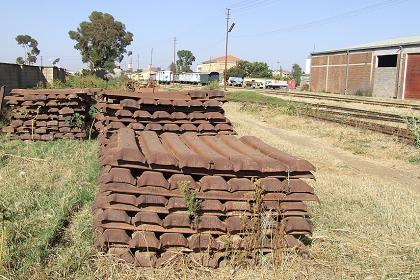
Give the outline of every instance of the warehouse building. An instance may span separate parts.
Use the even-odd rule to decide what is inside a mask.
[[[375,42],[348,48],[311,53],[311,65],[310,70],[311,78],[310,85],[312,91],[319,92],[327,92],[343,94],[351,94],[404,99],[420,99],[420,36],[413,36]]]
[[[214,58],[197,65],[197,72],[205,72],[203,73],[217,72],[220,74],[224,74],[225,64],[225,56],[221,56],[221,57]],[[228,54],[227,59],[227,69],[229,69],[237,65],[237,64],[241,59],[237,57]]]

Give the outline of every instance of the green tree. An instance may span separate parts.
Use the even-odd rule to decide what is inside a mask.
[[[40,51],[38,48],[38,43],[35,39],[28,35],[17,35],[15,39],[19,45],[23,47],[25,54],[25,58],[21,57],[16,58],[16,63],[19,64],[24,64],[31,65],[37,61],[37,56],[39,55]]]
[[[268,64],[264,62],[253,62],[251,68],[251,77],[260,78],[271,78],[272,76],[272,72],[269,68]]]
[[[17,57],[16,60],[16,64],[23,65],[25,64],[25,60],[21,57]]]
[[[291,73],[293,78],[296,82],[297,85],[300,85],[301,81],[302,72],[302,68],[297,64],[293,64]]]
[[[124,24],[115,20],[113,16],[107,13],[93,11],[89,17],[89,21],[82,21],[76,31],[69,31],[69,37],[77,42],[74,48],[80,51],[83,63],[88,63],[91,70],[99,69],[112,71],[115,66],[116,61],[121,62],[124,57],[124,54],[127,52],[126,47],[130,45],[133,39],[133,35],[131,32],[127,32]]]
[[[271,78],[272,76],[272,72],[269,68],[268,64],[264,62],[253,62],[253,63],[246,61],[242,60],[237,63],[237,65],[229,69],[228,68],[227,76],[230,77],[242,77],[267,78]]]
[[[273,75],[273,79],[278,80],[287,81],[292,79],[288,76],[280,75]]]
[[[181,72],[179,73],[186,72],[192,72],[191,67],[192,64],[195,60],[195,58],[191,51],[187,50],[179,50],[177,53],[178,59],[176,62],[177,68],[177,72]]]
[[[237,62],[236,66],[232,67],[233,68],[228,69],[227,74],[228,77],[240,77],[245,78],[243,77],[249,76],[252,62],[251,64],[250,62],[243,60],[241,60]]]

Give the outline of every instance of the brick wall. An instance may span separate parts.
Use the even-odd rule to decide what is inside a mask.
[[[349,58],[346,52],[342,53],[313,56],[311,65],[311,88],[313,91],[320,92],[324,91],[333,93],[348,94],[354,94],[356,91],[361,90],[365,92],[372,92],[372,52],[354,53],[350,53]],[[348,70],[347,91],[346,93],[346,74]],[[347,61],[349,64],[347,67]]]
[[[310,85],[311,91],[320,92],[322,92],[326,90],[325,85],[326,87],[326,67],[320,67],[314,68],[316,67],[311,67]]]
[[[346,66],[329,66],[328,69],[328,82],[326,90],[328,92],[344,94],[345,92],[345,84],[346,70]]]

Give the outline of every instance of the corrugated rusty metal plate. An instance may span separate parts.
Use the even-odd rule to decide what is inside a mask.
[[[135,135],[131,129],[127,128],[123,128],[118,131],[117,146],[109,152],[116,163],[124,160],[118,150],[122,149],[130,143],[130,149],[136,149],[135,141],[139,144],[137,154],[144,154],[147,164],[152,165],[167,166],[171,169],[194,168],[203,168],[209,170],[215,170],[223,172],[229,171],[233,173],[242,171],[262,173],[285,172],[293,172],[293,171],[309,173],[315,169],[309,162],[293,157],[270,146],[255,138],[251,138],[239,139],[234,136],[200,136],[196,134],[190,133],[179,135],[172,133],[164,133],[160,136],[154,132],[150,131],[146,131],[140,132],[138,139],[134,139]],[[144,162],[140,161],[139,166],[143,166]]]

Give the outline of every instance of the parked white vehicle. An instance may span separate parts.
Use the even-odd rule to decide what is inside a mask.
[[[279,80],[268,80],[266,81],[265,82],[265,88],[272,89],[286,89],[288,88],[288,84],[287,81]]]
[[[172,82],[173,80],[173,75],[172,71],[166,70],[161,70],[163,71],[158,71],[156,75],[156,80],[161,84],[168,84]]]
[[[260,82],[256,82],[254,83],[253,83],[251,87],[255,89],[264,89],[265,87],[264,88],[264,83]]]

